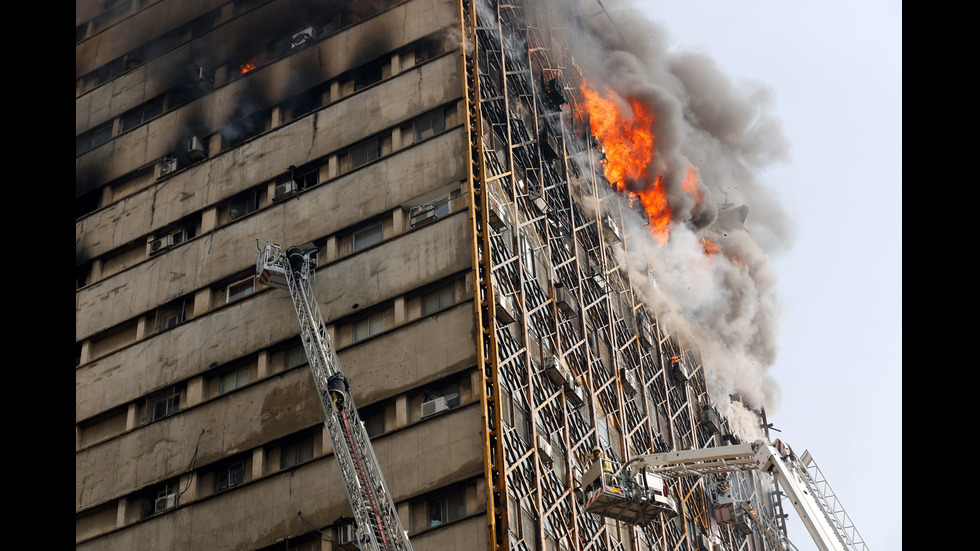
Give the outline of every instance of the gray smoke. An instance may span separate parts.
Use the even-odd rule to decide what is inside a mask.
[[[773,410],[778,407],[778,388],[766,372],[776,359],[777,320],[780,310],[775,294],[775,278],[769,265],[769,254],[789,245],[789,224],[759,176],[764,169],[788,158],[789,144],[772,112],[772,93],[760,84],[731,81],[706,55],[672,51],[663,38],[667,33],[623,1],[604,2],[608,17],[597,6],[587,24],[592,36],[580,36],[572,46],[572,55],[588,81],[613,91],[622,98],[638,99],[654,112],[655,153],[643,182],[631,182],[629,188],[650,187],[657,177],[662,177],[674,219],[668,244],[660,246],[652,238],[630,243],[628,251],[620,246],[618,262],[629,270],[644,299],[669,329],[696,343],[702,352],[709,394],[743,437],[759,436],[758,425],[744,408]],[[696,195],[684,190],[681,185],[691,166],[696,167],[699,178]],[[633,236],[647,233],[646,218],[638,212],[627,223]],[[705,238],[722,249],[719,254],[705,254]],[[728,399],[738,392],[746,406]]]

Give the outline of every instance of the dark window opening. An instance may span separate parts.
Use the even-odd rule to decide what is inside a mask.
[[[381,60],[375,60],[358,68],[353,72],[354,90],[357,91],[382,80],[382,64]]]
[[[227,206],[228,215],[230,220],[234,220],[253,212],[258,209],[258,195],[257,190],[250,190],[229,199]]]
[[[244,461],[238,461],[218,470],[215,477],[215,490],[220,491],[244,483],[245,465]]]

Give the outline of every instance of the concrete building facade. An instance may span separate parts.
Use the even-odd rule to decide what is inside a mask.
[[[623,209],[599,169],[600,156],[579,108],[575,65],[562,55],[577,31],[574,16],[597,7],[563,3],[438,0],[204,0],[76,1],[76,541],[77,549],[348,549],[351,514],[305,360],[289,295],[255,281],[255,253],[266,243],[315,243],[320,249],[317,288],[320,307],[414,549],[768,549],[758,530],[742,532],[714,522],[706,483],[687,479],[673,483],[681,514],[640,529],[583,512],[578,484],[596,445],[621,461],[638,453],[719,445],[735,438],[710,406],[697,349],[680,342],[632,290],[631,275],[618,267],[615,251],[647,236],[626,232]],[[771,486],[745,477],[741,494],[769,508]]]

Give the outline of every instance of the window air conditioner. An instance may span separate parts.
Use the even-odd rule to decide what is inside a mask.
[[[312,41],[315,37],[315,31],[313,27],[309,27],[292,35],[291,42],[291,47],[295,48]]]
[[[449,409],[447,402],[446,397],[442,396],[432,400],[422,403],[422,417],[424,418]]]
[[[626,368],[620,368],[621,381],[624,392],[629,398],[635,395],[639,386],[638,382],[633,372]]]
[[[175,158],[168,158],[160,161],[158,178],[165,176],[177,170],[177,162]]]
[[[149,254],[152,255],[159,253],[167,249],[173,245],[173,235],[167,235],[160,238],[154,240],[150,242],[150,247]]]
[[[284,200],[294,196],[298,193],[298,186],[294,180],[290,180],[276,185],[273,197],[273,201],[276,202]]]
[[[159,512],[175,507],[177,503],[177,498],[176,494],[170,494],[156,498],[154,506],[154,512]]]
[[[420,225],[434,220],[438,218],[436,209],[434,205],[423,205],[414,207],[411,209],[409,214],[411,227],[416,227]]]
[[[213,80],[204,67],[200,66],[196,66],[194,73],[194,81],[199,82],[212,82]]]
[[[551,443],[549,442],[547,438],[539,434],[537,437],[537,449],[539,454],[545,462],[550,464],[553,460],[552,449]]]
[[[516,317],[514,305],[508,297],[498,295],[497,307],[495,309],[495,313],[497,320],[501,323],[506,325],[512,323],[517,319]]]
[[[200,138],[193,136],[188,138],[187,153],[194,160],[203,160],[206,156],[206,151]]]

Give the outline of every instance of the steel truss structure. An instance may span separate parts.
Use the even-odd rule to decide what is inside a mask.
[[[575,37],[584,30],[552,4],[527,0],[461,0],[461,43],[466,105],[476,311],[481,362],[489,547],[495,550],[774,549],[758,531],[741,532],[713,521],[710,490],[701,479],[675,479],[671,488],[680,505],[680,516],[640,529],[583,512],[579,480],[596,446],[620,463],[636,454],[708,447],[725,443],[728,421],[706,422],[711,409],[697,348],[679,341],[634,292],[635,281],[615,261],[614,248],[626,248],[650,235],[629,234],[623,221],[629,207],[606,182],[577,86],[581,76],[568,53]],[[749,501],[766,518],[782,520],[778,492],[769,481],[750,474],[730,474],[733,495]]]

